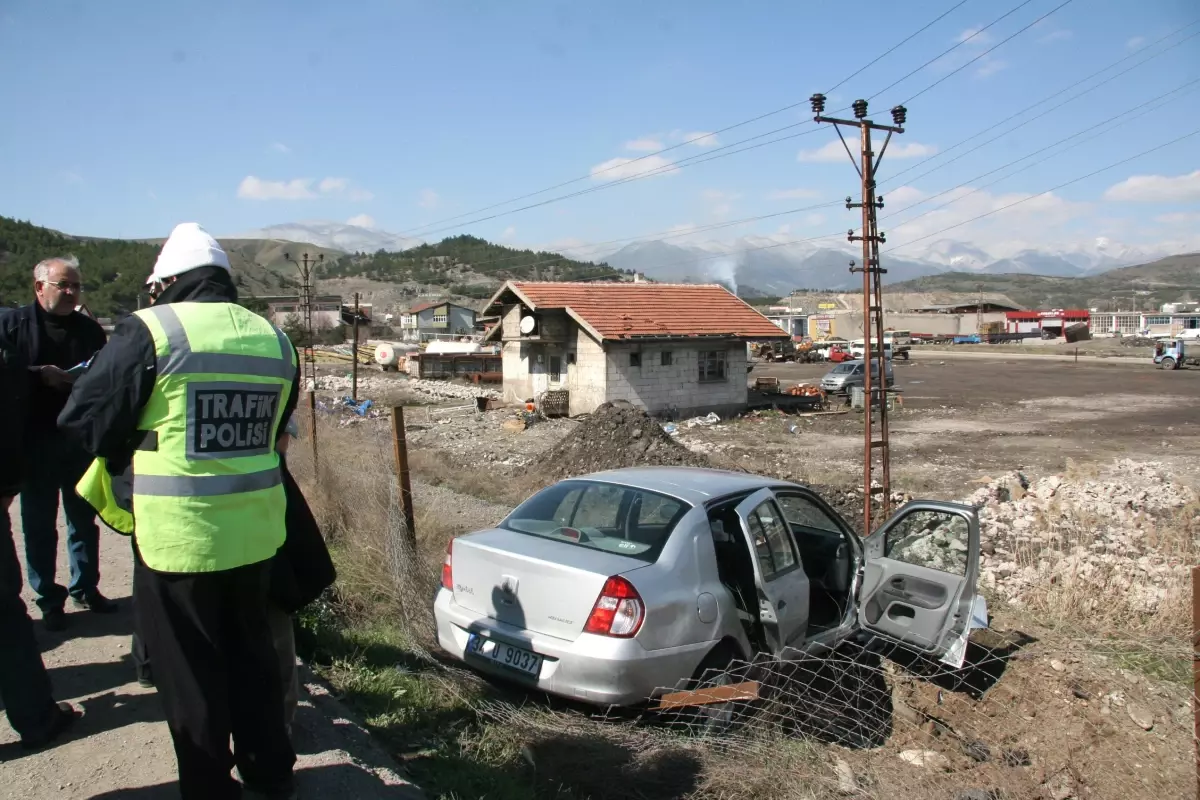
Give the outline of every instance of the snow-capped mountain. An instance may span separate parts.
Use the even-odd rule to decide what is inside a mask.
[[[329,221],[316,220],[297,223],[278,224],[221,238],[240,239],[274,239],[304,243],[345,252],[375,252],[379,250],[398,251],[409,249],[422,244],[421,240],[402,236],[373,228]]]
[[[847,272],[849,261],[861,253],[856,246],[833,240],[794,243],[769,237],[746,237],[725,243],[679,244],[658,241],[629,244],[603,259],[614,267],[639,271],[654,279],[683,281],[712,280],[734,287],[742,284],[770,294],[786,294],[795,288],[824,289],[849,289],[861,285],[861,276]],[[1181,251],[1174,247],[1151,248],[1122,245],[1100,237],[1090,244],[1061,248],[1022,248],[1017,244],[991,252],[975,244],[943,239],[906,253],[884,255],[885,282],[892,283],[950,271],[967,272],[989,275],[1013,273],[1059,277],[1081,277],[1121,267],[1154,261]]]

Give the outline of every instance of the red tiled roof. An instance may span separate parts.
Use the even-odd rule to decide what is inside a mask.
[[[607,340],[642,336],[678,336],[729,335],[744,338],[786,338],[787,334],[722,286],[644,283],[579,283],[511,282],[507,285],[528,300],[536,310],[567,309]]]

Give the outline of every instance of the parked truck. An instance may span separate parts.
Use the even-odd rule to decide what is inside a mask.
[[[1189,347],[1185,345],[1185,339],[1164,339],[1156,342],[1153,358],[1154,364],[1161,369],[1179,369],[1185,366],[1200,366],[1200,347]]]

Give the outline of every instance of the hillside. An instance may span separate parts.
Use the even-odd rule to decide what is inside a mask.
[[[1200,252],[1167,257],[1147,264],[1117,269],[1087,277],[1070,278],[1020,274],[989,275],[965,272],[949,272],[889,285],[887,292],[976,292],[980,286],[986,293],[1003,294],[1025,308],[1098,308],[1110,311],[1116,304],[1123,309],[1152,310],[1168,302],[1200,299]]]
[[[322,268],[320,277],[331,279],[363,277],[370,280],[429,287],[440,286],[453,296],[478,299],[489,297],[504,280],[574,280],[621,277],[624,273],[607,265],[573,260],[556,253],[511,249],[468,235],[446,238],[437,244],[425,244],[400,252],[355,253]]]

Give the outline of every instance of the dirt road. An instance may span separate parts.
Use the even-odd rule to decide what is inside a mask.
[[[122,605],[118,614],[104,615],[68,610],[69,628],[64,634],[47,634],[31,612],[58,700],[66,700],[84,710],[84,716],[57,747],[34,754],[25,754],[8,724],[0,720],[0,800],[57,800],[95,798],[130,800],[164,800],[177,797],[174,752],[155,691],[138,687],[130,660],[131,606],[131,556],[128,540],[104,530],[101,549],[102,591]],[[300,798],[345,798],[420,800],[422,794],[399,773],[395,764],[306,669],[301,674],[306,691],[297,714],[293,740],[298,754],[297,779]],[[19,554],[24,552],[17,504],[11,509]],[[67,571],[64,545],[60,543],[59,582],[64,582]],[[26,603],[33,609],[32,596],[26,586]],[[66,531],[60,527],[60,542]]]

